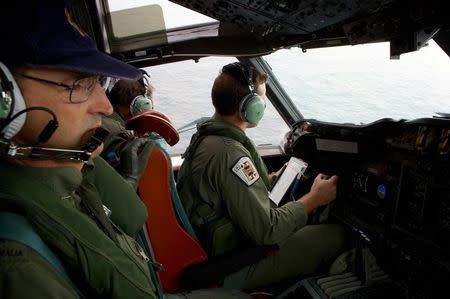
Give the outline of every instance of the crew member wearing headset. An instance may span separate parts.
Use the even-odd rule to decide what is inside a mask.
[[[143,74],[142,78],[138,80],[120,80],[115,83],[107,94],[108,97],[113,107],[114,111],[112,114],[103,118],[102,126],[110,132],[110,135],[105,139],[104,143],[105,153],[115,149],[120,149],[123,142],[132,139],[134,136],[133,132],[126,129],[125,122],[136,114],[153,109],[153,101],[154,87],[150,84],[147,73],[142,70]]]
[[[196,229],[204,245],[213,257],[250,244],[265,245],[278,245],[279,249],[258,262],[232,275],[225,280],[225,286],[229,282],[235,286],[237,282],[243,289],[260,287],[302,274],[308,274],[315,271],[322,265],[329,262],[345,249],[345,234],[342,227],[335,225],[306,225],[308,214],[316,208],[329,203],[335,199],[337,176],[328,177],[320,174],[316,177],[309,193],[295,201],[290,202],[280,207],[276,207],[271,204],[268,191],[272,180],[265,165],[252,142],[245,134],[246,130],[257,126],[263,115],[266,106],[265,98],[267,75],[260,73],[248,65],[236,62],[224,66],[221,72],[215,80],[212,89],[212,102],[216,111],[212,118],[199,125],[184,155],[185,159],[178,175],[178,192],[191,222]]]
[[[158,282],[151,267],[152,262],[135,239],[147,218],[144,207],[133,188],[99,156],[102,149],[102,116],[111,114],[113,109],[102,88],[105,76],[136,81],[141,75],[139,70],[97,50],[94,42],[74,21],[66,1],[56,0],[37,1],[27,1],[27,9],[23,8],[23,2],[9,2],[0,9],[9,12],[0,19],[0,33],[4,44],[0,49],[0,126],[0,298],[162,298],[157,291]],[[248,298],[244,293],[214,289],[175,295],[169,298]]]
[[[104,140],[104,149],[101,155],[104,159],[120,173],[129,173],[128,167],[135,164],[140,165],[138,173],[142,173],[147,163],[148,157],[139,154],[137,164],[130,161],[131,153],[138,151],[147,146],[151,147],[156,146],[163,148],[176,144],[179,139],[178,133],[170,120],[164,113],[154,110],[153,101],[155,89],[150,83],[148,74],[142,69],[143,77],[138,80],[120,80],[113,85],[107,95],[112,104],[114,111],[111,115],[103,117],[102,127],[110,132]],[[137,180],[130,180],[128,175],[127,181],[136,188],[137,184]]]
[[[120,173],[128,173],[130,165],[129,158],[131,154],[144,146],[152,147],[154,143],[152,140],[143,138],[136,138],[135,134],[131,131],[126,129],[125,122],[136,114],[153,109],[153,96],[154,88],[148,81],[148,75],[145,71],[141,70],[143,76],[138,80],[118,80],[112,87],[108,93],[108,97],[113,107],[113,114],[103,117],[102,122],[102,127],[109,131],[104,141],[104,149],[101,155],[104,159]],[[140,155],[141,161],[136,164],[141,165],[140,174],[144,170],[148,156]],[[137,180],[124,177],[135,189],[137,186]]]

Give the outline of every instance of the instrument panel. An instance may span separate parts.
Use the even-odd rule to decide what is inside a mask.
[[[391,275],[396,284],[402,287],[409,298],[431,298],[450,281],[450,170],[449,155],[450,119],[421,119],[410,121],[394,121],[390,119],[384,119],[365,126],[341,125],[320,122],[313,120],[300,122],[285,136],[284,149],[286,153],[300,157],[308,163],[310,172],[315,173],[337,174],[339,176],[337,197],[330,207],[330,214],[333,219],[349,227],[354,240],[363,246],[370,248],[375,255],[380,266]]]

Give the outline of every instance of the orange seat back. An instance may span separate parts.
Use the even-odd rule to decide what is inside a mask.
[[[171,164],[169,158],[161,148],[155,146],[152,150],[145,170],[140,180],[139,185],[138,192],[147,209],[148,215],[148,219],[146,225],[156,261],[163,265],[164,270],[159,273],[162,285],[165,292],[173,293],[184,288],[182,277],[182,273],[185,268],[191,265],[207,260],[207,254],[196,239],[191,236],[180,224],[176,215],[172,198],[172,193],[170,181],[172,173]]]

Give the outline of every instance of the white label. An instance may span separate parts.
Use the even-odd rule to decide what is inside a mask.
[[[253,184],[260,177],[253,163],[249,157],[243,157],[239,159],[239,161],[233,166],[232,170],[237,176],[249,186]]]
[[[307,163],[300,159],[293,157],[291,157],[285,169],[270,192],[269,197],[276,205],[278,205],[296,177],[300,179],[307,167]]]

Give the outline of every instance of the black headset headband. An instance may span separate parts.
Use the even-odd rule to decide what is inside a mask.
[[[239,62],[236,62],[225,65],[222,69],[222,73],[229,75],[244,85],[251,87],[251,91],[253,91],[254,87],[253,76],[253,69],[251,66],[243,64]]]
[[[149,81],[150,76],[145,70],[141,69],[140,69],[142,74],[141,78],[138,80],[142,85],[145,89],[145,96],[148,97],[149,87],[150,82]]]

